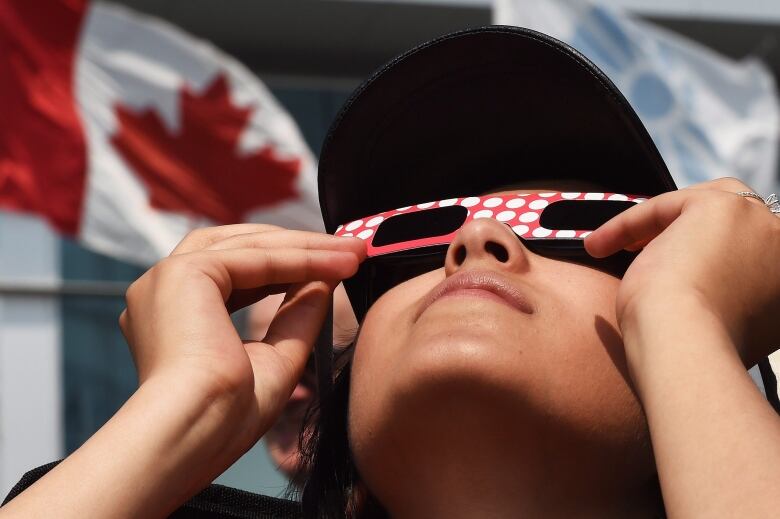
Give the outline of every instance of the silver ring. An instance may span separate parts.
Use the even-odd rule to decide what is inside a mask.
[[[765,204],[774,215],[780,216],[780,201],[777,194],[772,194],[765,198],[760,196],[756,193],[747,191],[742,191],[737,193],[739,195],[744,197],[753,198],[759,200]]]

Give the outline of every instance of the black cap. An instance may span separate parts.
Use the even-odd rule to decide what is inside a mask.
[[[446,198],[481,194],[493,188],[527,180],[564,178],[592,182],[614,192],[653,195],[676,189],[669,171],[638,116],[612,82],[587,58],[561,41],[531,30],[505,26],[492,26],[450,34],[421,45],[390,61],[355,91],[333,123],[326,138],[319,163],[319,196],[326,230],[331,233],[340,224],[386,210]]]

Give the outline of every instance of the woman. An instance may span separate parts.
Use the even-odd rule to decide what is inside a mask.
[[[747,188],[735,179],[723,179],[656,198],[619,216],[586,239],[588,250],[597,257],[647,244],[622,279],[585,265],[532,254],[507,227],[491,219],[478,219],[462,227],[448,248],[444,267],[397,285],[373,304],[361,327],[349,384],[349,443],[357,472],[353,476],[394,516],[405,517],[559,517],[660,517],[664,509],[656,489],[651,437],[669,515],[711,515],[721,510],[746,510],[745,517],[768,515],[777,495],[756,496],[757,509],[744,508],[745,490],[759,495],[780,481],[774,463],[759,459],[777,443],[778,419],[744,371],[768,351],[746,345],[769,344],[772,315],[778,310],[778,266],[766,256],[758,234],[743,237],[754,246],[754,259],[772,272],[769,291],[743,285],[744,276],[734,276],[747,257],[733,254],[734,246],[745,253],[751,247],[731,239],[748,216],[768,235],[777,234],[778,222],[761,204],[750,204],[734,194]],[[734,315],[734,308],[749,308],[753,325]],[[729,438],[741,438],[739,450],[722,452]],[[495,298],[495,282],[509,287],[509,297]],[[753,434],[766,436],[749,448],[741,441]],[[520,290],[524,302],[513,306],[511,293]],[[733,420],[744,412],[752,416],[751,420]],[[650,430],[641,409],[640,400],[648,414]]]
[[[386,119],[371,146],[376,154],[391,148],[399,159],[414,156],[421,167],[407,171],[421,193],[411,193],[402,177],[377,189],[338,190],[337,175],[350,176],[348,158],[369,156],[338,152],[357,130],[377,81],[358,94],[336,126],[323,153],[320,188],[327,228],[405,204],[390,204],[394,197],[415,197],[417,203],[457,196],[503,193],[510,197],[558,191],[591,191],[598,185],[611,192],[654,195],[613,218],[583,239],[587,253],[573,257],[536,249],[496,218],[472,219],[453,231],[437,267],[419,274],[412,268],[369,294],[365,265],[378,272],[364,241],[249,224],[195,231],[174,252],[131,285],[121,323],[139,371],[139,389],[120,411],[76,452],[7,505],[1,513],[28,517],[57,511],[59,517],[165,517],[225,469],[271,427],[303,371],[335,285],[344,279],[359,317],[365,313],[350,367],[332,389],[334,397],[348,396],[349,408],[324,405],[315,460],[304,498],[308,513],[338,516],[350,511],[406,517],[637,517],[725,515],[745,517],[772,516],[780,498],[780,420],[744,371],[771,351],[774,319],[780,309],[780,220],[736,180],[727,178],[668,193],[655,173],[638,173],[630,181],[582,167],[575,185],[555,167],[569,161],[527,145],[526,163],[549,163],[543,177],[518,187],[523,175],[501,166],[495,139],[467,149],[442,139],[440,145],[461,154],[443,169],[450,184],[415,150],[401,150],[395,145],[409,127]],[[614,166],[624,148],[647,146],[648,139],[625,113],[589,132],[579,111],[573,119],[552,118],[563,142],[570,130],[585,140],[614,124],[624,124],[610,139],[595,139],[602,146],[618,146],[604,161]],[[228,312],[279,290],[287,294],[263,341],[240,341]],[[508,34],[547,53],[551,40],[492,28],[477,37],[489,47]],[[641,252],[623,273],[598,260],[624,249]],[[442,49],[465,42],[461,36],[419,51],[436,58],[418,72],[442,65]],[[485,158],[486,145],[494,151],[476,183],[468,171],[470,152]],[[597,113],[625,106],[609,91]],[[653,160],[653,147],[645,155],[632,153],[638,170]],[[458,131],[440,123],[440,133],[416,135],[458,138]],[[415,106],[408,118],[417,125],[430,123]],[[577,162],[605,154],[583,150]],[[493,137],[500,138],[507,129],[496,123]],[[621,182],[649,188],[623,191]],[[431,157],[444,157],[432,142]],[[462,81],[465,96],[475,83]],[[478,88],[498,88],[492,80]]]

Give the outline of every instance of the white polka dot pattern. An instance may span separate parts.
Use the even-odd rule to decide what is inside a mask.
[[[529,227],[526,225],[517,225],[512,227],[512,229],[516,234],[521,236],[529,232]]]
[[[353,231],[359,228],[363,225],[363,221],[361,220],[357,220],[350,223],[346,226],[346,230],[349,231]]]
[[[550,235],[553,231],[549,229],[542,227],[537,227],[532,231],[532,235],[536,237],[546,237]]]
[[[381,216],[377,216],[377,217],[372,218],[366,222],[366,227],[375,227],[385,219]]]
[[[501,222],[506,222],[511,220],[515,217],[516,213],[513,211],[503,211],[498,214],[497,213],[496,219]]]
[[[539,213],[533,212],[524,212],[526,213],[521,214],[519,218],[520,221],[525,223],[529,223],[534,221],[538,219],[539,217]]]
[[[348,237],[355,236],[366,241],[369,256],[379,255],[391,252],[425,246],[446,244],[451,242],[454,232],[445,236],[427,237],[399,244],[393,244],[377,247],[372,246],[372,239],[385,221],[397,215],[458,205],[467,208],[466,222],[482,218],[493,218],[510,226],[515,233],[525,239],[566,239],[581,240],[591,233],[587,230],[568,229],[558,230],[544,228],[540,224],[540,217],[545,208],[563,200],[600,200],[642,202],[648,198],[629,195],[610,193],[590,193],[567,192],[555,193],[497,195],[480,197],[453,198],[435,202],[429,202],[408,206],[339,225],[334,235]]]

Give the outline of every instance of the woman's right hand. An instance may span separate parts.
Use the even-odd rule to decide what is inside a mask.
[[[181,242],[169,257],[161,261],[130,286],[127,292],[127,308],[120,317],[120,324],[129,344],[136,365],[141,387],[154,380],[186,382],[193,399],[230,401],[229,411],[218,413],[225,427],[232,431],[228,458],[236,458],[255,443],[276,420],[301,375],[326,313],[331,292],[338,282],[354,274],[366,254],[362,240],[335,237],[319,233],[288,230],[269,225],[240,224],[193,231]],[[230,319],[230,312],[273,293],[288,292],[263,341],[242,341]],[[215,470],[226,468],[234,459],[224,459]]]
[[[139,388],[105,425],[77,450],[1,509],[3,517],[50,517],[53,509],[62,518],[101,517],[166,517],[210,482],[250,448],[275,421],[301,375],[327,309],[329,294],[339,281],[354,274],[366,254],[362,240],[284,229],[266,225],[243,224],[195,231],[186,237],[168,258],[161,261],[130,286],[127,293],[127,308],[119,319],[138,370]],[[262,341],[241,341],[230,319],[230,311],[275,292],[288,293]]]

